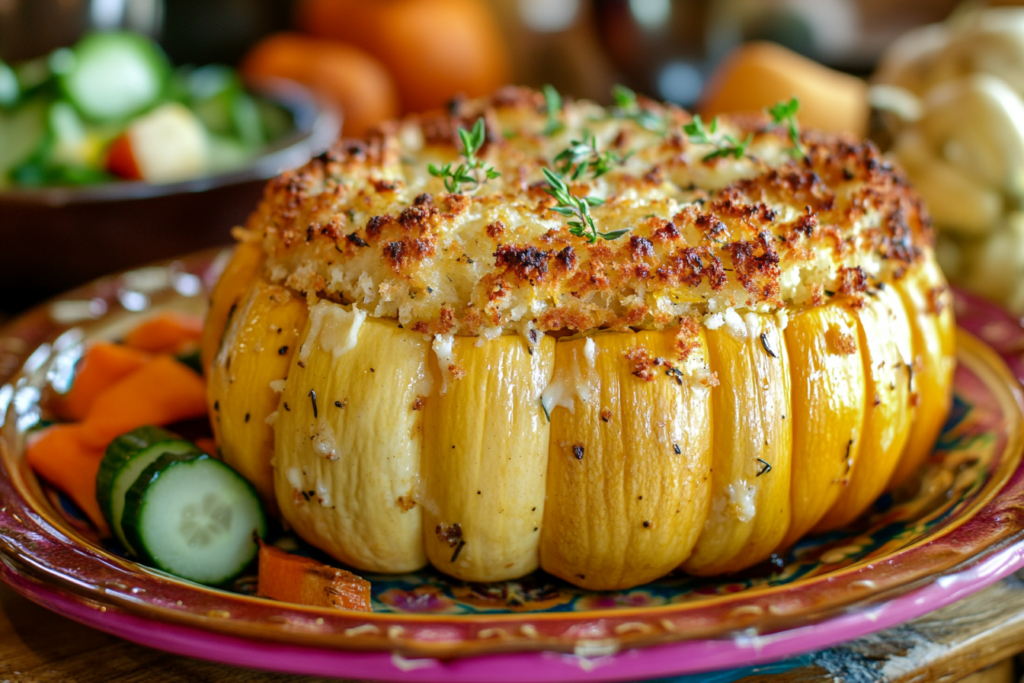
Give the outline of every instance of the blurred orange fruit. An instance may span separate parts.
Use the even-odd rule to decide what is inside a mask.
[[[301,29],[313,35],[352,43],[372,54],[389,67],[398,87],[403,106],[408,111],[420,111],[441,106],[454,95],[461,93],[471,96],[484,96],[508,81],[510,68],[507,49],[496,21],[485,4],[479,0],[301,0],[298,5],[298,23]]]
[[[399,99],[396,87],[386,67],[373,57],[357,47],[294,33],[279,33],[266,38],[253,47],[243,59],[240,69],[245,77],[275,77],[297,81],[316,91],[340,107],[344,116],[343,131],[345,135],[358,137],[364,134],[368,128],[381,121],[395,117],[399,112]]]
[[[751,42],[736,48],[717,68],[707,85],[697,108],[701,115],[709,118],[722,113],[759,110],[795,96],[800,100],[799,121],[804,126],[831,132],[849,132],[861,137],[866,136],[869,112],[866,83],[858,78],[830,69],[777,44],[765,42]]]

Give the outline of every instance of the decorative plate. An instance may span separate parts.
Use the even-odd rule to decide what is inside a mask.
[[[847,529],[804,540],[787,557],[732,577],[700,579],[679,575],[625,591],[586,592],[540,572],[521,580],[490,584],[463,583],[428,570],[404,576],[366,576],[373,584],[374,613],[366,614],[289,605],[247,595],[242,581],[237,593],[200,586],[133,563],[102,544],[88,524],[34,476],[23,457],[25,433],[41,418],[40,402],[52,388],[67,382],[85,340],[118,337],[150,311],[169,308],[201,311],[224,254],[207,252],[164,265],[139,269],[93,283],[24,315],[0,332],[0,576],[22,594],[69,617],[142,644],[229,663],[292,672],[381,680],[440,681],[543,681],[640,679],[761,663],[820,648],[904,621],[956,600],[1024,566],[1024,398],[1014,372],[1024,377],[1024,329],[996,308],[958,294],[960,330],[954,407],[933,455],[908,493],[883,496],[866,517]],[[996,344],[1013,366],[1012,370],[972,332]]]

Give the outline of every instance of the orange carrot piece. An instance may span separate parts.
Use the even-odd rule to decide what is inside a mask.
[[[149,354],[123,345],[106,342],[97,342],[88,348],[77,366],[73,382],[69,391],[55,402],[54,411],[63,419],[77,421],[84,419],[98,395],[111,386],[143,366],[150,358]]]
[[[167,354],[154,357],[139,369],[98,395],[82,424],[81,443],[91,448],[105,449],[115,437],[143,425],[166,425],[179,421],[202,417],[207,413],[204,381],[197,373]]]
[[[198,344],[202,337],[203,323],[202,317],[174,312],[162,312],[148,318],[130,332],[125,339],[125,345],[141,350],[156,353],[177,353],[189,345]]]
[[[215,440],[213,438],[205,437],[201,437],[194,440],[194,444],[203,452],[209,455],[217,455],[217,448]]]
[[[72,498],[82,511],[86,513],[102,534],[107,533],[107,526],[96,499],[95,480],[105,450],[84,445],[81,440],[82,430],[79,424],[61,424],[49,427],[30,440],[26,452],[27,460],[35,472]]]
[[[314,606],[371,612],[369,582],[347,571],[328,566],[311,559],[291,554],[261,542],[259,552],[258,595],[280,601]]]

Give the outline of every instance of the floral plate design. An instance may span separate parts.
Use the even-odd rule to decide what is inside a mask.
[[[976,591],[1024,565],[1024,398],[1016,377],[1024,377],[1024,328],[993,306],[958,293],[959,347],[954,406],[934,453],[911,487],[880,499],[869,515],[845,530],[805,539],[787,556],[735,576],[699,579],[678,575],[626,591],[585,592],[540,572],[520,580],[490,584],[464,583],[427,570],[404,576],[366,576],[373,584],[374,613],[366,614],[283,604],[247,595],[244,580],[232,592],[196,585],[124,559],[31,472],[23,456],[25,433],[40,419],[47,394],[67,384],[85,341],[120,336],[143,316],[157,309],[202,311],[225,254],[207,251],[175,262],[131,271],[83,287],[19,318],[0,332],[0,576],[20,593],[74,619],[137,642],[188,655],[277,670],[383,680],[452,681],[612,680],[681,674],[762,662],[819,648],[913,618]],[[1013,367],[1009,370],[997,353],[971,333],[992,343]]]

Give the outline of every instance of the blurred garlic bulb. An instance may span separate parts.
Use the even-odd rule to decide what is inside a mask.
[[[963,247],[963,277],[973,292],[992,300],[1000,302],[1010,310],[1019,314],[1024,311],[1024,212],[1011,212],[986,240],[970,242]]]
[[[940,232],[940,252],[954,282],[1024,314],[1024,213],[1019,212],[1024,206],[1024,8],[997,8],[955,16],[947,22],[912,30],[896,41],[881,59],[871,92],[872,105],[889,113],[893,143],[891,151],[923,196]]]
[[[955,16],[945,23],[923,26],[909,31],[892,43],[881,59],[874,78],[875,82],[898,85],[922,97],[934,87],[950,80],[977,73],[986,73],[1002,79],[1019,93],[1024,94],[1024,9],[1005,7],[967,13]]]
[[[916,95],[921,95],[928,90],[932,80],[932,68],[938,55],[948,46],[950,29],[944,24],[932,24],[911,29],[891,44],[881,58],[873,78],[874,82],[900,87]]]
[[[983,74],[976,74],[941,84],[929,91],[922,101],[920,119],[908,123],[896,138],[893,151],[924,197],[935,220],[943,228],[967,234],[981,234],[990,230],[1003,212],[1004,196],[1018,198],[1024,195],[1024,102],[1011,88],[998,78]]]

